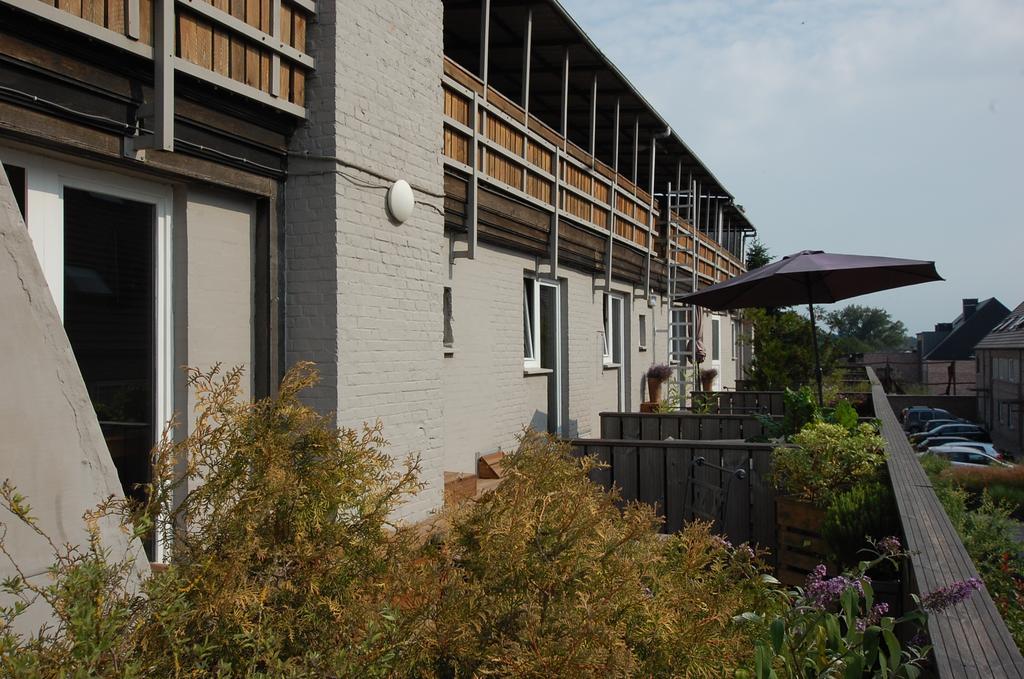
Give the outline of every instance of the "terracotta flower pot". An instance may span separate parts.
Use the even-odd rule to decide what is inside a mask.
[[[649,396],[649,401],[653,403],[657,403],[661,400],[660,395],[661,387],[664,380],[648,377],[647,380],[647,384]]]
[[[714,377],[708,377],[706,378],[702,377],[701,379],[702,391],[709,392],[713,391]]]

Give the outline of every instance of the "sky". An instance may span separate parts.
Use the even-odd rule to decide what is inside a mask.
[[[742,204],[774,258],[805,249],[934,260],[945,281],[874,294],[846,302],[882,307],[914,333],[954,319],[964,297],[997,298],[1011,309],[1024,300],[1024,186],[1024,0],[764,0],[561,0],[568,11]]]

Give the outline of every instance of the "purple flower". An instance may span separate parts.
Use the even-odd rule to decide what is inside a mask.
[[[887,614],[889,610],[888,603],[883,602],[874,605],[868,615],[863,618],[857,618],[855,625],[858,632],[863,633],[869,626],[878,624],[883,616]]]
[[[902,551],[902,545],[898,537],[894,536],[889,536],[877,541],[875,547],[881,555],[894,556],[898,554]]]
[[[958,581],[929,593],[924,596],[921,601],[921,606],[927,613],[937,613],[966,600],[973,592],[981,589],[983,583],[976,576],[964,581]]]
[[[859,596],[863,596],[863,583],[871,581],[865,576],[855,579],[842,575],[826,579],[826,567],[822,564],[818,564],[808,576],[805,588],[806,596],[814,606],[823,609],[838,600],[843,593],[849,589],[854,589]]]

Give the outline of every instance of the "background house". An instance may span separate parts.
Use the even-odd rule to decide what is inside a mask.
[[[977,371],[978,417],[989,429],[995,444],[1013,454],[1019,459],[1024,452],[1024,420],[1022,416],[1024,401],[1024,303],[1022,303],[975,346]]]
[[[950,323],[935,324],[935,330],[918,333],[917,337],[918,347],[917,352],[921,362],[921,382],[931,394],[972,394],[975,387],[975,373],[974,346],[1009,314],[1009,310],[993,297],[980,302],[975,298],[967,298],[962,300],[962,312]]]

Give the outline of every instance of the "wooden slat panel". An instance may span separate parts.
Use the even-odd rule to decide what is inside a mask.
[[[140,42],[149,45],[153,45],[154,36],[153,35],[153,0],[139,0],[140,38]]]
[[[305,84],[306,74],[303,69],[297,67],[293,69],[292,80],[292,102],[298,105],[304,105]]]
[[[553,172],[553,162],[554,154],[537,144],[530,142],[527,148],[527,159],[533,164],[539,168],[549,173]]]
[[[515,188],[519,188],[522,175],[521,167],[505,157],[492,152],[487,158],[487,174],[497,180]]]
[[[236,35],[230,36],[230,77],[240,82],[244,82],[246,73],[246,56],[245,41]],[[230,6],[230,12],[232,16],[243,21],[245,20],[245,0],[229,0]]]
[[[280,90],[279,95],[283,100],[290,101],[292,100],[292,67],[282,60],[280,66]]]
[[[208,24],[187,13],[179,13],[178,18],[178,55],[182,58],[205,68],[212,70],[213,64],[212,41],[213,36],[212,27]]]
[[[551,205],[552,201],[553,185],[549,180],[538,175],[532,171],[527,171],[527,188],[526,192],[533,197],[538,199]]]
[[[126,18],[125,6],[126,0],[106,0],[106,8],[105,27],[122,35],[126,33],[125,16]]]
[[[449,126],[444,126],[444,153],[446,156],[464,164],[470,163],[469,153],[471,142],[468,136],[459,131],[453,129]]]
[[[445,88],[444,93],[444,115],[466,126],[470,126],[471,121],[470,116],[470,101],[465,97],[450,88]]]
[[[244,46],[245,56],[244,83],[255,88],[259,88],[261,75],[260,50],[253,44],[247,41]],[[244,0],[244,22],[256,28],[260,28],[260,6],[261,0]]]
[[[293,39],[293,11],[287,3],[282,2],[280,9],[280,41],[294,47],[292,43]]]
[[[307,52],[306,46],[307,20],[304,14],[298,11],[293,13],[292,38],[292,46],[305,53]]]

